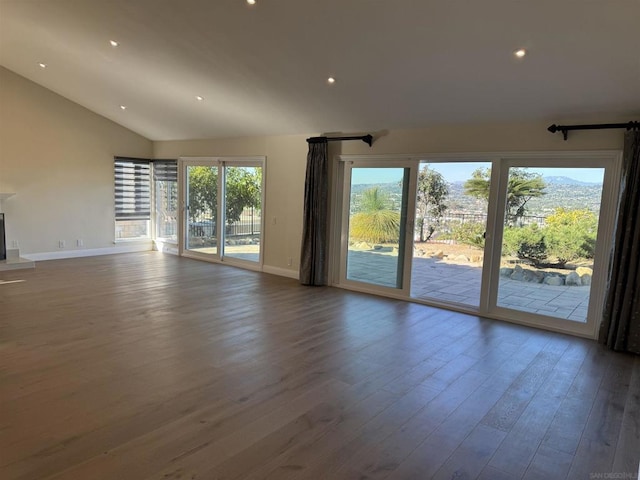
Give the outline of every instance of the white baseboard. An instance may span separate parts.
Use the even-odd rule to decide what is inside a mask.
[[[263,272],[280,276],[291,278],[298,280],[299,278],[299,273],[297,270],[293,270],[276,267],[268,266],[269,265],[264,265],[262,270]]]
[[[122,244],[118,246],[101,248],[89,249],[65,250],[62,251],[22,254],[25,259],[33,261],[41,261],[104,255],[123,253],[130,253],[157,250],[163,253],[178,255],[178,249],[175,245],[149,241],[150,242],[139,242],[128,244]],[[299,271],[265,265],[262,268],[262,272],[299,280]]]
[[[66,250],[53,252],[31,253],[21,255],[28,260],[39,261],[73,258],[105,255],[123,253],[129,253],[147,251],[151,251],[154,245],[150,242],[139,242],[128,244],[123,244],[119,246],[89,249]]]
[[[179,255],[178,245],[169,243],[161,242],[163,241],[154,240],[154,250],[156,250],[163,253],[175,255]]]

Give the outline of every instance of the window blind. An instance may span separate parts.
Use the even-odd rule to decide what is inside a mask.
[[[177,182],[178,178],[177,169],[177,162],[174,160],[153,160],[153,173],[154,181],[158,181]]]
[[[116,220],[149,220],[151,215],[150,196],[151,198],[150,179],[150,162],[146,160],[119,157],[115,157],[115,216]]]

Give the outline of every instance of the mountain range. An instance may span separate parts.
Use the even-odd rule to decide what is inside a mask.
[[[547,184],[564,185],[573,185],[592,186],[596,186],[601,185],[601,183],[591,182],[586,182],[574,179],[569,177],[563,176],[544,176],[543,179]]]

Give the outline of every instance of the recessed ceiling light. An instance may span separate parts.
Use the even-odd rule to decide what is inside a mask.
[[[337,81],[336,80],[335,78],[330,76],[330,77],[327,78],[327,83],[329,84],[333,84]]]
[[[204,99],[205,98],[199,95],[198,94],[195,98],[199,101],[203,101]]]
[[[39,62],[39,66],[44,69],[45,68],[47,67],[47,64],[41,62],[40,64]]]
[[[127,106],[125,105],[120,105],[120,109],[122,110],[126,110]]]
[[[246,3],[250,5],[254,5],[256,4],[256,0],[245,0],[248,2]]]
[[[514,55],[518,58],[523,58],[527,53],[528,52],[524,49],[522,48],[514,51]]]
[[[119,46],[119,42],[118,42],[114,40],[110,40],[110,42],[109,42],[112,47],[117,47]]]

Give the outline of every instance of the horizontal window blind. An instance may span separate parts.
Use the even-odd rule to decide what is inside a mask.
[[[115,157],[115,216],[116,220],[149,220],[151,215],[150,162],[143,160],[119,157]]]
[[[178,177],[177,170],[177,162],[174,160],[153,160],[153,173],[154,181],[160,181],[177,182]]]

